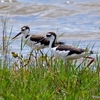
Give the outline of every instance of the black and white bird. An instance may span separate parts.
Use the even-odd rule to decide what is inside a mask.
[[[78,59],[82,57],[90,58],[91,60],[89,64],[86,66],[89,66],[94,60],[94,58],[90,57],[88,57],[88,55],[94,53],[91,51],[88,52],[88,51],[84,49],[78,48],[71,46],[67,45],[63,45],[55,46],[55,41],[57,36],[56,35],[54,32],[48,32],[46,35],[46,39],[50,41],[49,48],[51,49],[51,53],[57,58],[60,58],[64,60],[71,60]]]
[[[45,39],[45,36],[37,35],[30,34],[30,30],[29,26],[24,26],[21,28],[21,32],[20,32],[15,36],[11,39],[14,39],[21,34],[24,34],[22,36],[25,43],[29,46],[34,50],[38,50],[48,47],[50,42],[49,40]],[[55,42],[55,45],[62,45],[65,43],[63,42],[58,41],[60,42]],[[40,42],[40,40],[41,40],[41,41]]]

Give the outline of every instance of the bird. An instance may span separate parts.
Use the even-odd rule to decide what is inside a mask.
[[[11,39],[13,40],[14,39],[21,34],[24,34],[22,36],[25,43],[27,45],[33,49],[34,50],[38,50],[43,49],[49,46],[50,41],[45,38],[45,36],[38,35],[32,34],[30,34],[30,27],[26,25],[26,26],[21,27],[21,31],[15,36]],[[63,42],[57,41],[59,42],[55,42],[55,45],[62,45],[65,43]],[[40,42],[40,40],[41,40],[41,41]]]
[[[49,46],[50,50],[51,48],[51,53],[57,58],[59,58],[65,60],[73,60],[78,59],[83,57],[84,58],[88,58],[92,60],[88,63],[87,67],[88,66],[90,66],[90,65],[94,60],[94,58],[88,56],[89,54],[93,54],[93,51],[88,51],[85,49],[80,48],[68,45],[61,45],[55,46],[55,41],[57,37],[56,33],[52,32],[49,32],[47,33],[45,38],[50,41]]]

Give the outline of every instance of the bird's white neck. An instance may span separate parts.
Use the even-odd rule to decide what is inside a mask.
[[[26,36],[29,35],[29,32],[24,32],[22,33],[24,38],[28,37]]]
[[[53,40],[50,40],[49,48],[51,48],[55,47],[55,39],[51,39]]]

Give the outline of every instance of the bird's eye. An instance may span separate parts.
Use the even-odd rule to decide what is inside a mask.
[[[24,29],[21,30],[24,31]]]
[[[50,34],[45,35],[48,37],[49,37],[52,35]]]
[[[25,28],[20,29],[23,31],[25,31]]]

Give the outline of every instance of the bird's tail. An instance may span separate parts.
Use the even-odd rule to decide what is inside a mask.
[[[90,51],[90,54],[94,54],[93,51]]]

